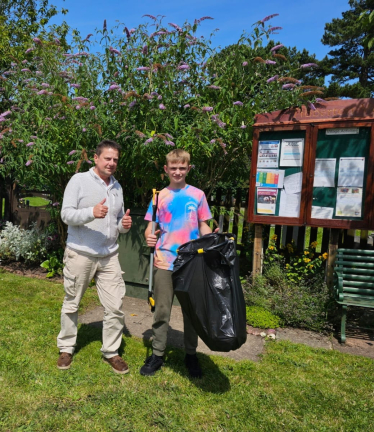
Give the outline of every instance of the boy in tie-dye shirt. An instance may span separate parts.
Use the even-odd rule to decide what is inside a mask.
[[[186,177],[191,168],[189,153],[179,148],[170,152],[166,157],[165,173],[169,176],[170,184],[160,192],[158,201],[157,220],[158,229],[152,235],[152,201],[150,204],[145,218],[149,223],[145,235],[148,247],[155,247],[154,264],[154,290],[155,310],[152,328],[153,332],[153,339],[152,343],[153,353],[145,362],[140,371],[142,375],[153,375],[163,364],[163,357],[166,346],[168,328],[174,294],[172,280],[173,263],[177,256],[177,250],[180,245],[213,231],[206,222],[212,217],[204,192],[186,183]],[[196,352],[198,337],[188,317],[184,313],[184,340],[186,353],[185,362],[191,377],[201,377],[202,373],[197,359]]]

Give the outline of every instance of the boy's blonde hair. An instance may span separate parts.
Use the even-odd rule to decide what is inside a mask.
[[[185,163],[186,161],[189,166],[190,162],[190,154],[186,151],[182,149],[174,149],[166,155],[166,164],[171,163],[180,162]]]

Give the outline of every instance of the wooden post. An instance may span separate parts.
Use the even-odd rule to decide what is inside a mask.
[[[254,240],[253,261],[253,277],[254,277],[258,274],[262,274],[262,264],[263,244],[262,237],[263,229],[262,225],[255,224],[255,229]]]
[[[336,257],[338,247],[339,239],[340,229],[331,229],[330,235],[330,239],[328,255],[327,266],[327,270],[326,275],[327,273],[326,281],[327,285],[331,290],[333,283],[333,277],[334,265]]]
[[[362,249],[367,249],[368,241],[368,230],[361,230],[360,235],[360,244],[359,248]]]

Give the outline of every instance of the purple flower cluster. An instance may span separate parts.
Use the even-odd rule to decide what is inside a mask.
[[[26,166],[28,166],[32,164],[32,160],[28,160],[25,165]]]
[[[177,24],[173,23],[167,23],[178,31],[181,32],[182,32],[182,28],[180,28]]]
[[[108,90],[116,90],[120,89],[120,86],[116,84],[112,84],[112,86],[111,84]]]
[[[316,108],[312,102],[308,101],[307,103],[309,108],[314,111],[316,110]]]
[[[276,75],[272,77],[267,80],[267,84],[268,83],[272,82],[278,79],[279,77],[279,75]]]
[[[216,123],[220,128],[224,129],[226,127],[226,123],[222,122],[219,118],[219,115],[217,114],[215,114],[211,116],[212,121]]]
[[[247,66],[248,64],[247,60],[246,62],[245,60],[242,64],[243,67]]]
[[[112,54],[115,54],[120,55],[121,53],[119,50],[115,49],[111,46],[110,45],[109,50]]]
[[[165,110],[166,109],[165,105],[161,104],[159,104],[159,109],[161,110]]]
[[[73,150],[69,152],[68,155],[72,155],[76,153],[78,151],[75,150]]]
[[[267,16],[260,21],[262,23],[264,23],[269,20],[273,18],[274,17],[279,16],[279,14],[277,13],[273,14],[272,14],[268,16]]]
[[[184,109],[189,108],[190,108],[190,104],[185,104],[183,108],[186,108]]]
[[[179,66],[176,68],[179,70],[187,70],[191,67],[190,66],[186,64],[183,64]]]
[[[232,104],[234,105],[243,106],[243,102],[239,101],[237,101]]]
[[[150,67],[139,67],[137,68],[136,69],[136,70],[141,71],[149,71],[150,69]]]
[[[205,106],[206,107],[202,107],[202,111],[205,112],[209,112],[213,111],[213,107]]]
[[[75,163],[75,161],[71,161],[73,160],[69,161],[68,160],[67,165],[71,165]]]
[[[282,44],[280,44],[275,46],[269,51],[274,52],[283,47],[285,46]]]
[[[28,142],[30,143],[26,144],[26,147],[30,147],[34,145],[36,143],[34,142]]]
[[[265,60],[265,64],[269,64],[273,65],[277,63],[276,62],[272,60]]]
[[[309,63],[301,65],[300,64],[300,68],[305,68],[314,67],[318,67],[318,65],[314,63]]]
[[[293,89],[295,86],[295,84],[291,83],[287,83],[289,84],[284,84],[282,87],[282,89]]]
[[[148,138],[144,143],[144,145],[146,145],[152,142],[153,142],[154,139],[152,138]]]
[[[175,143],[171,141],[167,141],[169,140],[165,141],[165,143],[166,145],[175,146]]]

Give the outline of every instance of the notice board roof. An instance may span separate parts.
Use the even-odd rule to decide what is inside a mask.
[[[308,106],[297,107],[256,115],[254,126],[281,125],[293,125],[317,122],[326,122],[346,120],[373,120],[374,116],[374,98],[367,98],[365,99],[355,99],[337,100],[314,103],[315,111]]]

